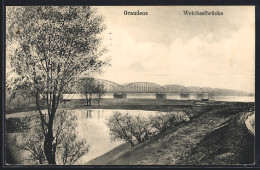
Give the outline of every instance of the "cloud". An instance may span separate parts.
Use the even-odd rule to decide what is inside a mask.
[[[108,69],[104,76],[107,79],[120,83],[134,82],[139,81],[149,81],[163,85],[166,84],[176,84],[191,85],[206,86],[224,88],[232,88],[250,91],[254,91],[254,31],[253,27],[243,27],[231,35],[218,41],[211,41],[212,33],[210,33],[204,36],[195,37],[188,40],[177,39],[173,41],[169,45],[153,42],[142,42],[135,40],[134,36],[129,31],[118,28],[114,28],[113,43],[113,47],[110,52],[112,57],[112,67]]]
[[[145,71],[144,66],[139,62],[134,62],[136,63],[132,63],[129,67],[128,66],[129,70],[134,70],[138,72],[140,72]]]

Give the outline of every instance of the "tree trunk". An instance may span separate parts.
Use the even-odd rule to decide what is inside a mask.
[[[49,126],[48,129],[48,131],[45,136],[44,147],[44,152],[47,160],[49,164],[56,164],[55,157],[55,148],[53,146],[53,141],[54,139],[53,135],[52,126]]]
[[[142,143],[142,141],[141,137],[138,137],[137,139],[138,143]]]
[[[91,106],[92,94],[91,92],[89,95],[89,105]]]
[[[39,164],[43,164],[43,162],[41,158],[39,161]]]
[[[86,104],[88,107],[89,100],[88,102],[88,97],[86,95]]]
[[[50,113],[49,118],[47,129],[47,133],[45,134],[44,149],[45,155],[47,160],[49,164],[56,164],[55,157],[56,148],[56,144],[53,143],[54,138],[53,135],[53,128],[54,118],[56,111],[56,97],[54,92],[53,96],[52,103],[51,115]]]
[[[134,147],[135,145],[132,140],[127,141],[130,143],[131,147]]]
[[[97,103],[98,101],[98,106],[100,106],[100,97],[98,95]]]

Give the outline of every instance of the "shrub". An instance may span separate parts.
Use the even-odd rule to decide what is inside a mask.
[[[134,136],[138,143],[144,142],[145,141],[155,134],[153,132],[153,127],[149,118],[145,117],[137,116],[131,116],[131,119],[130,130],[133,136]]]
[[[198,117],[202,114],[212,110],[212,106],[199,106],[193,105],[195,106],[191,106],[184,109],[184,112],[190,117],[188,118],[193,118]]]
[[[149,118],[145,117],[141,117],[140,115],[136,116],[129,115],[128,113],[123,115],[123,114],[119,112],[115,112],[112,117],[110,117],[107,124],[110,129],[110,133],[112,140],[121,139],[122,139],[128,142],[131,146],[135,146],[137,144],[145,141],[150,138],[153,134],[153,128],[151,125]]]
[[[157,113],[157,115],[155,116],[150,116],[150,118],[152,125],[156,130],[157,128],[158,133],[161,133],[167,131],[169,129],[182,123],[190,120],[188,116],[183,112],[176,113],[172,112],[170,113]]]
[[[155,116],[151,115],[146,117],[144,116],[139,116],[141,115],[133,116],[128,114],[123,114],[119,112],[115,112],[109,119],[107,124],[110,129],[110,135],[112,140],[122,139],[129,143],[132,147],[149,139],[153,136],[159,133],[165,132],[166,131],[174,126],[175,126],[186,121],[189,121],[189,119],[184,112],[177,113],[164,113],[158,112]]]
[[[86,144],[86,140],[78,137],[77,135],[76,128],[77,124],[76,123],[76,117],[69,112],[64,110],[58,112],[55,118],[54,134],[54,138],[53,142],[56,147],[56,158],[57,164],[70,165],[76,163],[83,155],[87,153],[89,149],[89,145]],[[44,153],[44,134],[41,127],[41,122],[39,116],[32,117],[28,117],[24,120],[29,128],[23,130],[23,132],[14,136],[12,145],[20,151],[27,152],[27,153],[23,160],[25,164],[48,164],[46,157]]]
[[[125,115],[119,112],[115,112],[109,119],[107,124],[110,129],[110,135],[112,140],[122,139],[130,143],[131,146],[135,146],[134,139],[130,129],[131,129],[132,124],[131,121],[131,116],[127,114]]]

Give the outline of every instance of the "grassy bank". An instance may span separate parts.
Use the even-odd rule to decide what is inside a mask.
[[[86,163],[88,165],[208,165],[249,164],[253,163],[254,153],[254,137],[246,128],[244,121],[246,116],[248,116],[248,112],[227,112],[218,108],[202,114],[198,117],[196,117],[189,122],[176,127],[167,132],[158,135],[147,141],[132,148],[128,145],[124,144],[101,156]]]
[[[92,102],[92,106],[86,106],[85,104],[85,100],[79,99],[69,101],[60,103],[59,108],[74,109],[80,108],[99,109],[118,109],[139,110],[159,110],[160,108],[164,108],[169,106],[180,107],[184,107],[195,104],[194,103],[194,101],[177,100],[173,100],[141,99],[102,99],[101,104],[99,105],[94,101]],[[6,106],[6,113],[9,114],[17,112],[19,112],[37,110],[36,104],[32,103],[25,103],[21,104],[20,102],[19,106],[17,105],[10,107]],[[42,108],[46,108],[46,106],[42,105]]]
[[[206,135],[198,144],[187,153],[187,156],[183,157],[179,160],[178,164],[195,165],[224,165],[253,164],[254,162],[254,135],[250,133],[245,124],[246,119],[250,113],[246,112],[242,112],[238,114],[233,116],[232,116],[226,121]]]

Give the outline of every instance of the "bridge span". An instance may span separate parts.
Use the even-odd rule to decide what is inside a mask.
[[[78,78],[80,83],[89,79],[94,79],[94,81],[100,83],[104,84],[105,88],[106,94],[110,94],[108,98],[145,98],[168,99],[191,99],[195,100],[200,99],[214,99],[215,96],[220,95],[228,95],[241,94],[241,91],[234,90],[222,89],[206,87],[188,86],[186,87],[181,85],[171,84],[161,86],[161,85],[155,83],[147,82],[133,82],[121,85],[117,83],[107,80],[102,79],[85,77]],[[76,89],[73,93],[79,93]]]

